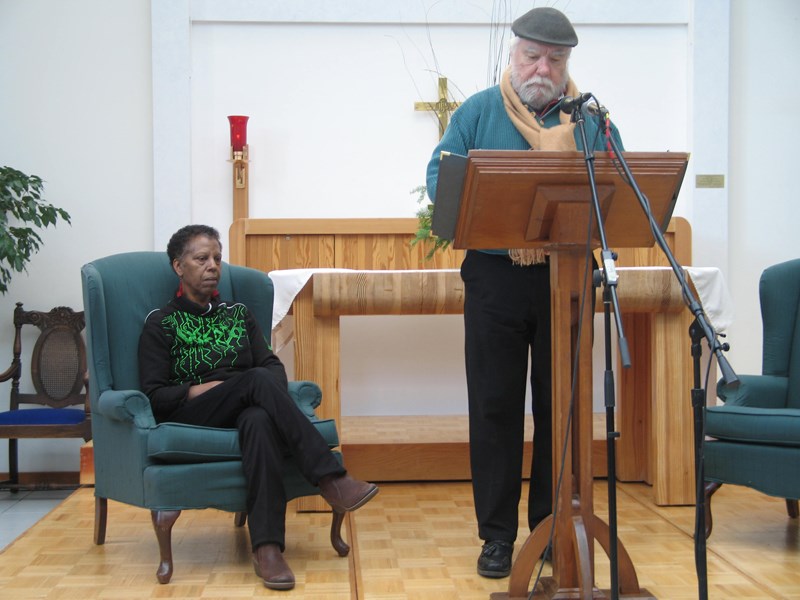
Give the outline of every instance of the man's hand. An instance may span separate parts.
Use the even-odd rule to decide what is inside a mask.
[[[187,399],[192,400],[203,393],[222,383],[222,381],[213,381],[200,384],[194,385],[189,388]]]

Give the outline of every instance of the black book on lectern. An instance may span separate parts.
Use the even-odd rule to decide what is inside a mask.
[[[443,240],[454,240],[456,226],[458,218],[467,165],[467,156],[443,152],[441,156],[437,184],[436,200],[434,204],[431,227],[432,233]]]

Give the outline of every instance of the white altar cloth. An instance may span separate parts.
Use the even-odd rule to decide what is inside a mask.
[[[718,333],[725,332],[733,322],[734,316],[734,308],[732,299],[722,273],[720,269],[715,267],[683,267],[689,278],[697,291],[702,309],[714,330]],[[620,281],[622,281],[625,271],[642,271],[671,270],[671,267],[660,267],[649,266],[645,267],[622,267],[618,269]]]
[[[274,351],[277,352],[292,340],[293,330],[291,320],[286,318],[295,298],[315,273],[332,272],[351,272],[351,269],[316,268],[292,269],[270,271],[268,275],[273,280],[274,294],[272,329]],[[725,332],[733,322],[734,314],[733,302],[721,271],[714,267],[683,267],[698,293],[700,303],[711,325],[717,333]],[[627,267],[619,269],[620,281],[624,276],[625,270],[643,270],[670,269],[670,267]]]

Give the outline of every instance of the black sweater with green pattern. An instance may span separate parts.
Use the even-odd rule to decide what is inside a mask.
[[[206,306],[200,306],[181,296],[177,296],[167,306],[153,311],[148,315],[140,338],[138,354],[141,389],[149,397],[156,421],[162,421],[186,402],[190,386],[211,381],[226,380],[252,367],[265,367],[285,383],[287,379],[283,364],[272,351],[260,327],[244,305],[239,303],[228,304],[215,298]]]

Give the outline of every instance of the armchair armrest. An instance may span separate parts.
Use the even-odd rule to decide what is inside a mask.
[[[20,367],[20,362],[14,362],[4,373],[0,374],[0,382],[5,382],[15,377],[19,377]]]
[[[321,420],[316,416],[315,409],[321,405],[322,394],[321,390],[316,383],[309,381],[291,381],[287,384],[290,395],[295,401],[303,413],[312,421],[331,449],[336,448],[340,444],[335,421],[332,419]]]
[[[289,381],[288,388],[290,394],[304,414],[311,420],[317,420],[315,409],[320,406],[322,397],[321,389],[316,383],[309,381]]]
[[[157,426],[154,418],[149,400],[144,394],[137,390],[107,390],[101,393],[97,403],[97,413],[115,421],[132,423],[138,428],[148,429]]]
[[[788,378],[784,377],[764,375],[741,375],[739,388],[729,389],[721,380],[717,386],[717,396],[727,405],[746,406],[758,408],[785,408],[787,403],[788,385]]]

